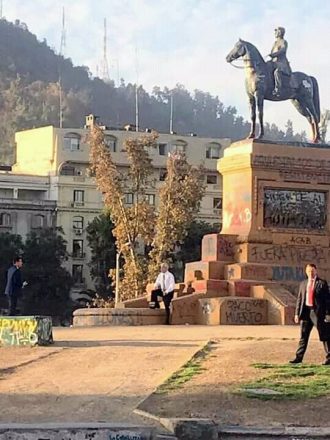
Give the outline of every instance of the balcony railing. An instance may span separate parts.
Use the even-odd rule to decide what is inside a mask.
[[[72,252],[71,257],[74,259],[84,259],[86,255],[84,252],[80,252],[81,251],[77,252]]]

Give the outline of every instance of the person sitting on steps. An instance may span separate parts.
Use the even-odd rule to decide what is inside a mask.
[[[169,325],[170,323],[170,305],[173,298],[175,286],[175,279],[173,274],[168,271],[169,267],[167,263],[161,263],[161,271],[158,276],[155,283],[154,289],[151,293],[151,300],[148,306],[153,309],[160,308],[158,297],[162,297],[165,306],[166,316],[166,324]]]

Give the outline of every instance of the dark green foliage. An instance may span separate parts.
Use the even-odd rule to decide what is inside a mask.
[[[201,259],[201,245],[203,236],[207,234],[216,233],[220,233],[219,228],[203,221],[193,221],[190,225],[188,229],[186,237],[183,240],[180,246],[180,251],[175,254],[172,258],[174,263],[172,269],[176,279],[176,282],[180,282],[183,281],[184,275],[184,265],[189,262],[198,261]]]
[[[109,213],[104,213],[94,219],[87,227],[87,238],[89,247],[90,247],[92,256],[89,265],[91,274],[96,286],[97,293],[103,297],[107,297],[112,296],[111,280],[109,278],[109,268],[115,268],[116,260],[116,254],[115,239],[112,233],[114,227]]]
[[[24,289],[23,302],[23,312],[26,314],[33,314],[48,315],[58,317],[64,317],[68,312],[71,301],[69,295],[72,284],[72,279],[69,273],[62,265],[67,257],[66,242],[63,238],[61,229],[41,229],[28,234],[24,247],[24,279],[30,284]]]

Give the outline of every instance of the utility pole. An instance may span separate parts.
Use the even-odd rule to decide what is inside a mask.
[[[170,130],[170,134],[174,133],[173,132],[173,91],[171,91],[170,100],[170,128],[169,126]]]
[[[3,0],[0,0],[0,19],[4,18],[3,17]]]
[[[101,72],[102,78],[105,82],[109,82],[110,81],[109,68],[107,56],[107,21],[105,17],[104,19],[104,27],[103,46],[103,53],[102,70]]]
[[[136,132],[140,131],[139,130],[139,112],[138,97],[139,77],[138,55],[138,51],[136,46],[135,51],[135,58],[136,76],[135,95],[135,116],[136,116],[135,120]]]

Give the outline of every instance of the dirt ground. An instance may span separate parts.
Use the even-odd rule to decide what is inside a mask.
[[[231,425],[278,426],[285,425],[330,427],[330,382],[329,385],[329,396],[315,399],[287,401],[271,400],[266,401],[247,397],[232,391],[238,388],[240,383],[245,383],[263,377],[268,373],[264,370],[256,369],[250,364],[257,363],[283,364],[293,357],[297,344],[297,340],[269,339],[236,339],[224,338],[217,343],[211,354],[202,364],[203,370],[201,374],[194,377],[181,388],[166,394],[155,394],[149,397],[139,408],[162,417],[184,417],[211,418],[222,424]],[[320,363],[324,361],[323,347],[319,341],[312,341],[305,359],[305,363]]]
[[[329,410],[330,398],[323,398],[301,402],[264,402],[231,394],[228,390],[234,384],[254,378],[264,373],[251,367],[254,362],[284,363],[294,355],[299,331],[297,327],[258,326],[219,326],[213,327],[191,326],[154,326],[142,327],[56,328],[54,332],[55,344],[49,347],[21,348],[0,347],[0,423],[17,422],[112,422],[151,423],[132,413],[142,400],[142,407],[150,412],[169,417],[210,417],[227,424],[240,424],[275,425],[280,424],[329,426]],[[145,400],[161,384],[184,364],[210,339],[219,341],[203,366],[207,369],[170,395],[152,396]],[[323,350],[314,333],[305,362],[323,362]]]

